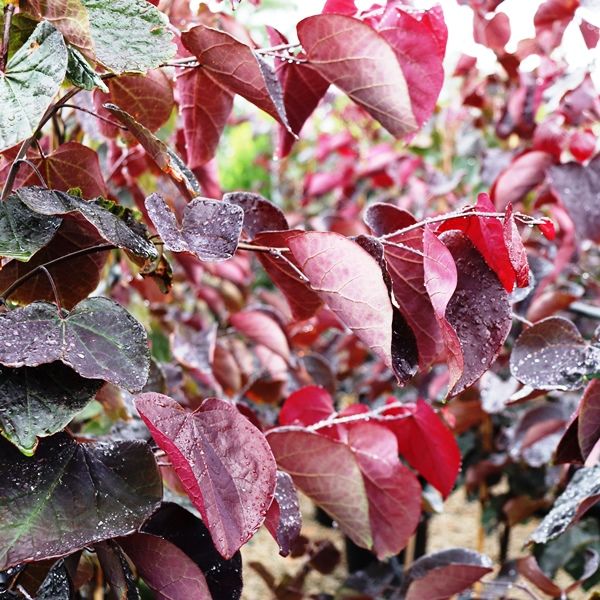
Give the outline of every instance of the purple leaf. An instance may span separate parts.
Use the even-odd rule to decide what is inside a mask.
[[[90,379],[102,379],[131,390],[141,390],[148,379],[150,361],[146,332],[141,324],[116,302],[101,296],[82,300],[67,316],[60,316],[55,305],[44,302],[36,302],[0,315],[0,364],[11,367],[36,366],[59,360],[72,368],[83,377]]]
[[[0,440],[0,522],[11,525],[0,529],[0,570],[22,563],[63,556],[97,542],[134,532],[151,515],[161,502],[162,488],[158,470],[150,448],[145,442],[133,441],[80,443],[63,433],[41,440],[34,458],[25,457],[7,442]]]
[[[195,412],[188,412],[169,397],[154,392],[138,395],[136,402],[137,409],[159,446],[167,453],[183,485],[211,533],[214,544],[223,557],[231,558],[262,524],[273,497],[276,475],[275,461],[263,434],[257,429],[230,404],[214,398],[205,400]]]
[[[291,477],[287,473],[277,470],[277,482],[273,501],[266,516],[265,525],[279,546],[281,556],[288,556],[295,541],[300,534],[302,523],[302,518],[299,503],[298,496]]]
[[[586,387],[579,407],[578,424],[578,438],[581,451],[584,461],[589,456],[593,449],[600,439],[600,379],[593,379]]]
[[[288,230],[289,226],[286,218],[281,209],[271,202],[258,194],[247,192],[234,192],[223,195],[223,201],[236,205],[243,209],[244,213],[243,224],[243,230],[251,240],[264,230],[271,231]]]
[[[168,249],[177,252],[187,251],[195,255],[200,259],[206,261],[217,261],[226,260],[232,257],[236,250],[241,232],[244,212],[241,208],[227,202],[201,198],[196,198],[185,206],[181,226],[177,222],[176,217],[160,195],[152,194],[147,198],[145,203],[149,216]]]

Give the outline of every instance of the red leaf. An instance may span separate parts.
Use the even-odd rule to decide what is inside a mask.
[[[297,26],[298,35],[310,63],[325,79],[339,88],[377,120],[394,136],[401,137],[417,130],[417,124],[411,105],[408,87],[394,51],[385,40],[366,24],[347,16],[328,14],[309,17],[301,21]]]
[[[407,405],[411,412],[405,418],[387,421],[386,425],[395,435],[398,442],[398,450],[408,463],[445,497],[449,495],[453,487],[460,468],[461,460],[460,450],[452,433],[428,403],[421,399],[414,405]],[[383,414],[387,416],[406,414],[402,409],[390,409]]]
[[[156,600],[183,600],[193,598],[199,600],[213,600],[204,575],[198,566],[185,553],[172,543],[158,536],[145,533],[136,533],[130,536],[119,539],[119,544],[129,556],[150,589],[154,591]]]
[[[569,150],[576,160],[580,162],[584,162],[590,158],[594,154],[596,147],[596,137],[592,131],[588,129],[584,130],[576,130],[571,136],[569,142]]]
[[[191,53],[197,57],[201,67],[212,80],[232,93],[240,95],[287,126],[287,120],[282,100],[280,87],[275,94],[271,88],[276,80],[274,73],[272,80],[266,72],[266,65],[260,63],[260,56],[254,53],[250,47],[226,32],[201,25],[197,25],[188,31],[182,33],[181,38],[183,44]]]
[[[207,74],[203,68],[181,69],[176,80],[176,88],[179,95],[179,108],[183,122],[183,130],[188,166],[192,169],[196,169],[202,166],[214,157],[222,133],[233,106],[233,94],[218,84]]]
[[[281,471],[277,471],[277,481],[274,498],[265,519],[265,525],[280,547],[280,555],[285,557],[289,555],[291,549],[301,530],[302,520],[297,493],[290,475]]]
[[[582,19],[579,25],[585,43],[588,49],[591,49],[596,47],[600,38],[600,28],[588,22],[584,19]]]
[[[266,347],[289,363],[292,359],[289,345],[287,337],[280,324],[276,319],[265,311],[260,309],[252,310],[247,309],[230,315],[230,321],[233,327],[253,341]]]
[[[458,232],[447,232],[441,238],[450,251],[456,264],[458,276],[457,288],[448,306],[446,317],[457,334],[460,341],[464,360],[464,371],[460,379],[449,393],[457,394],[475,382],[491,365],[499,353],[510,330],[512,321],[508,295],[495,274],[487,265],[480,254],[464,235]]]
[[[147,393],[136,397],[136,407],[158,445],[167,453],[178,476],[209,530],[216,548],[226,558],[230,558],[254,533],[262,523],[273,497],[276,477],[276,466],[271,452],[262,433],[257,429],[230,404],[214,398],[205,400],[197,410],[190,414],[176,402],[163,394]]]
[[[580,403],[577,430],[580,449],[584,460],[589,456],[600,437],[600,379],[593,379],[586,387]]]
[[[381,274],[380,266],[374,258],[357,244],[338,234],[327,232],[307,232],[289,239],[289,246],[302,271],[308,278],[312,287],[340,319],[364,343],[393,371],[392,350],[392,336],[393,308],[386,285]]]
[[[484,45],[493,50],[502,53],[510,38],[510,22],[507,13],[496,13],[491,19],[487,19],[477,12],[474,15],[474,38],[477,43]]]
[[[285,296],[295,319],[304,320],[313,316],[323,304],[321,299],[286,261],[268,253],[258,253],[258,257],[262,265],[272,280]],[[279,248],[288,248],[289,241],[295,237],[305,233],[298,230],[286,230],[288,231],[265,232],[259,233],[254,239],[255,245]],[[297,263],[289,253],[285,256],[294,264]]]
[[[334,412],[334,407],[332,399],[329,393],[319,386],[306,386],[292,393],[286,400],[283,405],[279,414],[279,423],[282,425],[296,425],[309,426],[328,418],[332,416]]]
[[[365,212],[364,219],[365,224],[369,227],[375,236],[381,236],[389,234],[414,224],[416,220],[412,214],[389,203],[374,203],[368,207]]]
[[[529,266],[526,251],[514,219],[512,207],[510,203],[506,209],[503,226],[503,230],[504,244],[508,251],[509,258],[514,270],[516,278],[516,283],[518,287],[527,287],[529,284]]]
[[[468,216],[467,210],[464,217],[460,217],[446,221],[439,227],[438,232],[454,230],[462,231],[469,239],[481,254],[490,268],[494,271],[508,292],[513,292],[516,280],[516,274],[505,243],[505,236],[502,222],[494,217]],[[494,213],[495,209],[487,194],[481,193],[478,197],[474,210],[478,212],[484,212]]]
[[[338,14],[350,16],[354,16],[356,14],[357,10],[355,3],[355,0],[326,0],[325,5],[322,11],[323,14]]]
[[[244,211],[243,230],[251,239],[256,237],[260,233],[265,230],[273,231],[288,230],[289,226],[286,217],[280,208],[270,201],[258,194],[247,192],[231,192],[224,195],[222,200],[241,207]]]
[[[562,589],[553,582],[541,569],[534,555],[527,557],[518,559],[516,562],[516,566],[519,573],[533,584],[544,593],[553,597],[557,597],[562,595]]]

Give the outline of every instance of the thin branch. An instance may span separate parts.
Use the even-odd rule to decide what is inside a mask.
[[[128,131],[128,128],[114,121],[96,113],[86,108],[73,104],[64,103],[60,106],[59,109],[65,108],[69,108],[81,111],[86,113],[98,119],[122,130]]]
[[[405,244],[398,242],[392,242],[386,239],[380,238],[381,243],[386,246],[395,247],[400,249],[414,254],[423,258],[427,256],[422,252]]]
[[[267,253],[271,254],[275,252],[280,253],[290,253],[289,248],[281,247],[273,247],[267,246],[255,245],[251,243],[239,241],[238,245],[238,249],[261,253]]]
[[[307,59],[296,57],[292,55],[287,55],[275,52],[265,52],[261,54],[264,56],[268,56],[280,59],[285,62],[297,64],[301,64],[310,62]]]
[[[4,8],[4,25],[2,43],[0,51],[0,71],[4,72],[6,67],[8,57],[9,45],[10,31],[12,19],[15,9],[15,5],[10,1]]]
[[[395,402],[389,404],[383,405],[368,412],[342,417],[332,417],[318,422],[306,428],[309,431],[313,432],[328,427],[336,425],[370,420],[382,422],[400,420],[408,417],[411,415],[401,415],[385,416],[380,414],[391,409],[405,407],[407,404],[400,402]]]
[[[503,587],[505,591],[512,589],[517,589],[527,594],[530,599],[534,600],[541,600],[529,587],[524,584],[522,584],[511,582],[487,581],[481,581],[486,586],[490,586]]]
[[[518,314],[513,311],[512,313],[512,317],[513,319],[522,323],[528,326],[532,326],[534,324],[533,323],[524,317]]]
[[[273,52],[283,51],[296,49],[301,47],[301,44],[281,44],[270,47],[258,49],[254,51],[259,54],[269,54]]]
[[[38,267],[40,271],[45,274],[49,282],[54,296],[55,302],[57,306],[59,316],[62,316],[62,306],[56,285],[54,280],[48,269],[43,265]]]
[[[26,600],[35,600],[29,594],[24,587],[20,584],[17,585],[17,590],[21,593]]]
[[[29,160],[25,158],[21,159],[19,159],[19,162],[25,164],[30,167],[31,170],[35,173],[39,180],[42,185],[46,188],[48,188],[48,185],[45,179],[39,170],[36,165]]]
[[[7,298],[9,298],[11,294],[32,277],[38,274],[45,269],[60,263],[77,257],[95,253],[117,249],[119,247],[108,243],[82,249],[76,251],[59,257],[36,267],[16,280],[0,294],[0,303],[4,304]]]
[[[580,301],[577,301],[570,304],[568,308],[571,311],[586,317],[600,320],[600,308]]]

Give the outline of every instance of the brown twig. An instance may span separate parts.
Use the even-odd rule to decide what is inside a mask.
[[[12,2],[8,2],[4,8],[4,25],[2,42],[2,46],[0,50],[0,71],[4,72],[5,70],[8,58],[9,45],[10,31],[12,19],[15,10],[15,6]]]

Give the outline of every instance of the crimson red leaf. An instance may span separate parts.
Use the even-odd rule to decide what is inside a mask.
[[[282,425],[298,425],[309,426],[332,416],[334,412],[333,400],[328,392],[322,388],[317,386],[307,386],[295,391],[287,398],[282,407],[279,414],[279,423]]]
[[[561,317],[549,317],[538,322],[523,332],[516,341],[511,353],[510,366],[512,374],[520,381],[537,389],[576,389],[582,386],[585,373],[583,367],[586,357],[587,345],[575,325],[570,321]]]
[[[291,549],[301,530],[302,520],[297,493],[290,475],[281,471],[277,471],[277,482],[273,501],[266,516],[265,523],[267,528],[280,547],[280,555],[285,557],[289,555]]]
[[[188,166],[193,170],[202,166],[214,157],[220,138],[232,109],[234,96],[231,92],[219,85],[207,74],[202,67],[191,69],[182,69],[176,80],[176,88],[179,95],[179,109],[183,122],[183,132]]]
[[[399,452],[413,468],[417,470],[421,475],[445,497],[449,495],[453,487],[460,468],[461,460],[460,450],[452,433],[427,402],[421,399],[414,405],[407,405],[410,409],[410,413],[403,418],[386,422],[387,427],[396,435]],[[401,409],[390,409],[383,415],[401,415],[405,413]]]
[[[456,548],[441,551],[422,557],[415,561],[405,575],[402,590],[405,593],[401,596],[406,600],[449,600],[452,596],[465,590],[478,581],[486,574],[492,571],[493,563],[488,557],[466,549]]]
[[[496,275],[488,266],[481,255],[463,234],[456,232],[447,232],[440,237],[450,251],[456,264],[458,276],[457,287],[448,306],[446,317],[459,337],[464,360],[464,369],[463,374],[450,393],[457,394],[475,382],[491,365],[499,353],[510,330],[512,321],[508,295]]]
[[[230,558],[254,533],[262,523],[272,500],[276,481],[276,468],[274,459],[264,436],[229,403],[214,398],[205,400],[199,408],[191,414],[169,397],[154,392],[138,395],[136,402],[137,409],[159,446],[167,453],[183,485],[210,531],[215,546],[224,558]]]
[[[456,289],[458,276],[453,256],[430,228],[426,227],[423,232],[423,263],[424,285],[432,305],[437,320],[445,350],[450,379],[448,389],[452,389],[462,375],[464,368],[464,361],[460,341],[456,332],[446,317],[446,311],[449,303]]]
[[[123,548],[134,564],[147,585],[155,594],[156,600],[187,600],[193,598],[199,600],[212,600],[205,577],[200,569],[185,553],[172,543],[160,537],[146,533],[138,533],[119,540],[119,544]]]
[[[504,244],[508,252],[509,258],[515,273],[517,287],[527,287],[529,283],[529,266],[527,258],[527,254],[515,222],[513,214],[512,206],[510,203],[506,209],[503,226]]]
[[[417,130],[417,123],[411,104],[407,83],[393,50],[384,38],[367,25],[356,19],[343,15],[325,14],[306,18],[296,25],[298,36],[310,63],[325,79],[339,88],[377,120],[394,136],[401,137]]]
[[[325,5],[322,11],[323,14],[340,14],[349,16],[353,16],[356,14],[357,10],[355,3],[355,0],[326,0]]]
[[[587,458],[600,438],[600,379],[594,379],[586,387],[579,407],[578,426],[578,436],[579,444],[583,458]]]
[[[244,212],[243,229],[248,236],[252,239],[258,234],[265,230],[273,231],[288,230],[289,226],[286,218],[280,208],[268,200],[257,194],[246,192],[234,192],[223,195],[223,201],[239,206]]]
[[[190,252],[205,261],[216,261],[225,260],[232,257],[237,247],[242,228],[244,214],[242,209],[230,203],[203,198],[196,198],[185,206],[181,225],[178,224],[174,214],[160,195],[152,194],[144,202],[151,220],[165,243],[167,248],[175,252]]]
[[[258,257],[262,265],[272,280],[285,296],[290,306],[293,316],[299,320],[307,319],[313,316],[322,305],[321,299],[286,261],[268,253],[259,253]],[[259,233],[254,240],[255,245],[288,249],[289,240],[305,233],[298,230],[288,230],[284,231],[268,232]],[[287,252],[286,257],[294,265],[297,261]]]
[[[392,333],[393,307],[379,266],[375,259],[357,244],[338,234],[329,232],[308,232],[289,239],[289,246],[303,273],[308,277],[312,288],[316,291],[343,323],[351,329],[357,337],[377,354],[391,370],[395,370],[392,358]]]
[[[271,71],[271,67],[251,48],[226,32],[202,25],[198,25],[187,31],[182,33],[181,40],[184,46],[195,56],[208,76],[221,86],[233,93],[239,94],[272,116],[283,124],[288,126],[281,92],[276,75]]]
[[[575,225],[575,230],[581,239],[590,239],[596,242],[600,242],[600,197],[597,193],[600,183],[600,155],[596,155],[587,166],[574,162],[554,166],[549,169],[550,181],[553,189],[564,205]]]

